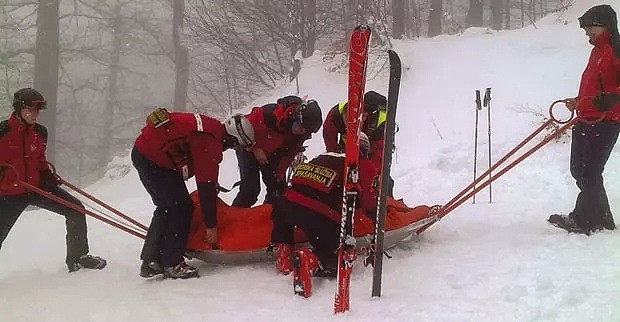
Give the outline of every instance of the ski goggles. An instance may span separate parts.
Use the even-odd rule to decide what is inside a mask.
[[[31,101],[29,104],[25,104],[25,106],[33,108],[33,109],[42,110],[47,108],[47,102],[44,100],[33,100],[35,101]]]

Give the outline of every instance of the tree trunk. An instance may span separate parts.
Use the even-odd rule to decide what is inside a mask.
[[[189,78],[189,52],[187,47],[182,43],[183,25],[185,5],[185,0],[173,0],[173,29],[172,33],[174,50],[175,80],[173,107],[176,110],[184,111],[187,110],[186,104]]]
[[[392,14],[393,18],[392,27],[392,34],[393,38],[397,39],[401,39],[403,36],[405,28],[405,5],[404,0],[392,0]]]
[[[109,75],[105,100],[105,108],[103,116],[103,123],[100,148],[99,149],[99,160],[96,162],[101,165],[100,171],[105,171],[105,165],[112,159],[112,146],[113,128],[117,105],[119,101],[118,95],[119,83],[121,68],[120,62],[123,48],[123,39],[124,33],[122,24],[121,5],[118,4],[114,9],[114,16],[112,19],[112,49],[110,58]]]
[[[441,22],[443,8],[442,10],[442,4],[443,0],[431,0],[431,6],[429,14],[428,29],[428,37],[433,37],[441,34],[442,29]]]
[[[505,16],[504,21],[505,23],[504,28],[505,30],[509,30],[511,27],[511,14],[510,10],[511,8],[511,4],[510,0],[503,0],[504,2],[504,12]]]
[[[316,40],[317,36],[316,31],[317,20],[316,15],[317,10],[316,5],[316,0],[302,0],[303,6],[303,13],[302,18],[304,29],[304,36],[302,40],[302,57],[305,58],[312,56],[315,50]]]
[[[46,100],[48,108],[45,112],[41,113],[40,122],[47,127],[48,131],[47,156],[49,161],[53,162],[55,158],[56,122],[59,79],[59,0],[40,0],[37,15],[37,26],[34,76],[33,87],[42,93]]]
[[[483,27],[483,5],[482,0],[470,0],[470,4],[468,12],[466,18],[466,23],[468,27]]]
[[[521,18],[521,27],[523,28],[525,24],[525,6],[524,4],[525,0],[520,0]]]
[[[501,12],[502,6],[502,0],[492,0],[490,1],[491,13],[491,28],[495,30],[501,30],[502,26],[502,16]]]

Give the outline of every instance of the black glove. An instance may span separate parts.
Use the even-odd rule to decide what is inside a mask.
[[[60,177],[55,174],[51,171],[51,170],[47,169],[45,170],[41,170],[40,173],[40,177],[41,187],[43,187],[49,189],[53,188],[58,187],[61,183]]]
[[[596,95],[592,100],[593,105],[601,112],[606,112],[615,105],[620,102],[620,94],[613,92],[603,92]]]

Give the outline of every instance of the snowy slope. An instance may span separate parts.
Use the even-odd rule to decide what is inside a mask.
[[[568,213],[572,208],[577,191],[568,171],[569,144],[552,143],[493,184],[494,203],[489,204],[487,189],[481,192],[475,205],[468,202],[416,239],[390,252],[394,259],[384,261],[383,298],[370,299],[371,270],[356,266],[352,282],[351,311],[343,316],[332,316],[334,281],[318,281],[313,297],[306,300],[293,296],[290,278],[276,275],[271,264],[216,266],[193,262],[201,269],[201,279],[184,281],[145,281],[138,278],[140,240],[89,219],[91,252],[108,258],[109,266],[103,271],[82,271],[68,275],[64,263],[64,227],[62,218],[44,211],[29,211],[21,217],[0,251],[0,321],[227,321],[338,321],[620,321],[620,233],[606,231],[592,236],[568,235],[544,223],[550,212]],[[495,161],[542,122],[532,111],[544,113],[553,100],[574,96],[590,47],[575,19],[594,3],[583,1],[561,16],[550,16],[523,30],[495,32],[471,28],[463,34],[394,43],[405,65],[398,118],[400,127],[394,170],[396,193],[410,205],[444,203],[471,181],[473,156],[474,90],[492,86],[493,157]],[[127,176],[112,175],[87,190],[143,222],[148,222],[153,206],[131,167]],[[329,74],[319,56],[305,62],[301,77],[301,94],[309,94],[322,104],[324,111],[346,96],[346,74]],[[620,150],[616,148],[604,173],[612,209],[620,214]],[[221,182],[228,186],[237,179],[236,161],[232,153],[225,154]],[[480,119],[479,173],[486,169],[486,109]],[[368,83],[367,88],[385,92],[388,75],[380,75]],[[310,154],[319,154],[323,144],[319,135],[311,140]],[[263,98],[263,104],[294,90],[294,85]],[[118,164],[131,165],[127,157]],[[610,3],[618,9],[620,3]]]

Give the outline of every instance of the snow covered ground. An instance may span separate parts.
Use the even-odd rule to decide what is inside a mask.
[[[276,275],[271,263],[221,267],[194,261],[201,271],[202,278],[184,281],[146,281],[138,278],[140,240],[89,219],[90,252],[108,258],[109,266],[103,271],[81,271],[69,275],[64,264],[64,226],[62,217],[38,210],[24,213],[5,242],[0,255],[0,321],[305,321],[620,321],[620,233],[601,232],[590,237],[568,234],[550,226],[544,221],[551,212],[567,213],[572,209],[577,190],[568,171],[569,144],[552,143],[493,183],[493,203],[489,204],[487,189],[478,194],[477,204],[466,203],[416,239],[390,251],[394,259],[384,261],[383,298],[370,299],[371,270],[356,265],[351,286],[351,312],[337,316],[332,315],[333,296],[336,288],[334,281],[317,281],[313,297],[308,300],[293,296],[290,277]],[[472,180],[474,116],[474,90],[492,86],[493,160],[497,160],[543,121],[535,112],[544,114],[552,101],[576,95],[579,79],[591,47],[575,19],[595,2],[582,1],[561,16],[552,15],[525,29],[499,32],[470,28],[463,35],[394,42],[404,64],[398,120],[400,126],[394,169],[397,196],[402,196],[409,205],[444,203]],[[116,171],[87,190],[143,222],[149,222],[152,205],[127,158],[117,161]],[[329,74],[319,56],[305,62],[301,77],[301,92],[317,99],[325,110],[346,96],[346,74]],[[620,221],[620,150],[616,147],[604,174],[612,208]],[[480,113],[479,173],[487,169],[486,112]],[[221,183],[228,186],[237,179],[235,155],[227,152],[222,169]],[[388,76],[382,74],[368,82],[367,88],[385,92]],[[293,85],[266,96],[259,103],[266,103],[295,90]],[[319,134],[311,142],[310,155],[318,154],[323,145]],[[618,0],[610,4],[620,10]],[[130,171],[122,177],[122,168]]]

